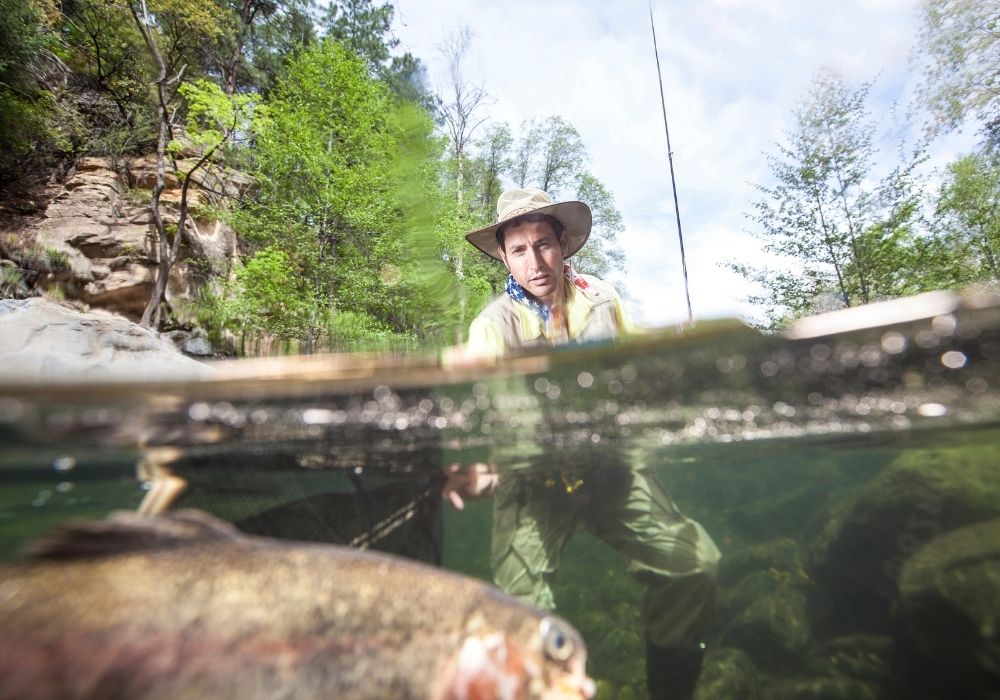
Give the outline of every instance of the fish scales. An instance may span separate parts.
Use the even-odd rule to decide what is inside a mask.
[[[220,524],[217,529],[146,548],[130,545],[126,551],[39,559],[0,569],[0,698],[124,698],[225,697],[452,698],[471,687],[494,688],[468,697],[503,697],[501,684],[488,679],[514,674],[526,697],[588,697],[593,685],[583,674],[584,644],[567,623],[513,600],[482,582],[395,557],[332,546],[292,543],[246,536]],[[551,619],[574,652],[564,660],[548,657],[539,631]]]

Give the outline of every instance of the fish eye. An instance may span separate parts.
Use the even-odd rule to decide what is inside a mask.
[[[540,624],[540,633],[544,653],[549,657],[557,661],[566,661],[575,652],[575,643],[565,626],[558,621],[551,618],[544,618]]]

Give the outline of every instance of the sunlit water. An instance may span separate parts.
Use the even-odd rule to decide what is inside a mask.
[[[192,383],[0,386],[0,557],[12,559],[25,540],[71,517],[100,518],[110,510],[157,503],[204,509],[256,534],[334,542],[403,553],[489,580],[491,501],[473,502],[461,513],[441,503],[442,468],[453,463],[495,463],[502,479],[532,479],[553,489],[581,483],[567,498],[598,498],[608,470],[643,469],[653,471],[681,509],[706,528],[722,552],[716,613],[700,687],[703,697],[737,698],[992,697],[1000,683],[1000,339],[1000,311],[993,305],[975,304],[855,329],[807,330],[800,339],[764,337],[729,323],[711,324],[680,335],[667,331],[617,346],[593,346],[515,359],[499,366],[443,369],[432,359],[324,358],[224,367],[216,380]],[[600,698],[643,697],[645,680],[641,586],[627,575],[616,552],[584,532],[571,539],[554,580],[558,610],[581,630],[590,650],[589,670],[600,682]],[[165,482],[184,484],[173,499],[157,495]]]

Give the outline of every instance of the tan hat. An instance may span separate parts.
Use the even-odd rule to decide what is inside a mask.
[[[514,188],[504,191],[499,197],[497,207],[498,214],[497,223],[467,234],[466,239],[479,250],[500,261],[497,247],[496,232],[506,221],[528,213],[546,214],[559,220],[565,227],[568,239],[568,248],[564,257],[568,258],[580,250],[589,237],[592,225],[592,217],[590,209],[585,203],[578,201],[553,203],[551,197],[542,190]]]

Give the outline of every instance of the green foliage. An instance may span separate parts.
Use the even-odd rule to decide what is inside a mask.
[[[621,272],[624,268],[624,253],[617,241],[617,237],[624,229],[621,213],[616,208],[613,194],[592,174],[584,172],[578,176],[576,198],[580,201],[586,202],[591,209],[593,218],[593,230],[589,241],[574,259],[574,267],[580,271],[604,277],[616,271]]]
[[[548,118],[541,126],[539,150],[536,155],[537,161],[536,171],[538,187],[548,193],[559,192],[572,185],[580,175],[588,157],[578,130],[561,117],[556,115]]]
[[[203,153],[211,152],[227,144],[231,144],[235,133],[248,133],[251,123],[252,110],[259,97],[254,93],[244,93],[228,95],[216,84],[208,80],[201,79],[193,82],[181,84],[179,91],[186,101],[187,113],[187,136],[193,144],[201,148]]]
[[[68,253],[52,248],[46,248],[45,253],[47,258],[48,268],[53,271],[64,271],[70,268]]]
[[[24,275],[23,271],[18,268],[5,265],[0,262],[0,298],[19,298],[25,292]]]
[[[45,53],[53,43],[43,24],[42,8],[33,0],[0,0],[0,184],[17,176],[15,167],[19,160],[32,153],[43,142],[51,138],[50,113],[52,109],[52,95],[43,83]]]
[[[483,225],[487,225],[496,220],[496,202],[504,188],[502,177],[511,170],[511,161],[510,150],[513,144],[513,136],[509,127],[505,122],[488,126],[484,136],[477,144],[479,153],[478,157],[469,159],[472,169],[472,177],[466,179],[474,188],[475,196],[470,198],[470,209],[475,220]]]
[[[298,276],[287,253],[272,247],[268,247],[251,256],[236,274],[237,286],[237,307],[242,327],[253,330],[266,331],[284,339],[297,338],[299,329],[310,319],[311,308],[308,290],[303,279]]]
[[[320,23],[326,31],[324,37],[338,42],[363,62],[371,76],[382,81],[396,99],[416,103],[424,109],[431,109],[433,101],[424,84],[424,69],[420,60],[407,52],[399,56],[393,56],[391,51],[399,45],[399,40],[393,35],[391,27],[395,9],[391,2],[377,4],[371,0],[332,0],[327,6]]]
[[[418,332],[426,337],[441,325],[430,311],[440,306],[433,294],[422,294],[428,284],[407,263],[429,257],[412,248],[419,233],[431,230],[437,200],[438,174],[433,165],[439,156],[428,117],[417,109],[394,103],[384,85],[370,78],[364,65],[341,45],[326,40],[302,53],[289,67],[287,77],[275,87],[267,103],[256,108],[253,124],[255,144],[251,169],[259,184],[255,198],[233,217],[237,229],[254,250],[282,251],[281,265],[287,266],[287,284],[280,286],[290,310],[280,316],[260,315],[266,331],[299,341],[305,347],[333,347],[367,338],[380,343],[390,336],[404,341]],[[264,283],[264,277],[243,275],[243,296],[254,296],[253,286]],[[260,299],[271,299],[276,290],[267,287]],[[266,260],[274,266],[276,259],[272,253]]]
[[[311,3],[307,0],[214,0],[218,6],[220,31],[200,51],[201,59],[210,74],[219,76],[220,86],[227,95],[244,92],[267,92],[284,70],[285,61],[291,54],[314,41],[315,34],[309,14]]]
[[[939,126],[953,127],[969,116],[979,119],[988,148],[1000,149],[1000,9],[993,0],[923,0],[923,25],[920,36],[921,48],[927,59],[922,92],[926,102],[933,112]]]
[[[62,39],[60,53],[82,84],[75,97],[77,111],[86,114],[91,133],[83,147],[85,151],[117,155],[137,148],[148,147],[155,139],[148,114],[154,109],[150,87],[151,78],[145,46],[132,23],[125,4],[103,0],[74,0],[62,4]]]
[[[394,7],[389,3],[376,6],[371,0],[337,0],[328,4],[322,23],[326,30],[327,38],[337,41],[362,61],[374,76],[390,58],[390,51],[398,45],[398,39],[390,36]]]
[[[1000,161],[973,153],[953,163],[948,168],[948,176],[941,190],[937,205],[938,222],[955,254],[951,264],[953,277],[958,281],[987,281],[1000,282]]]

